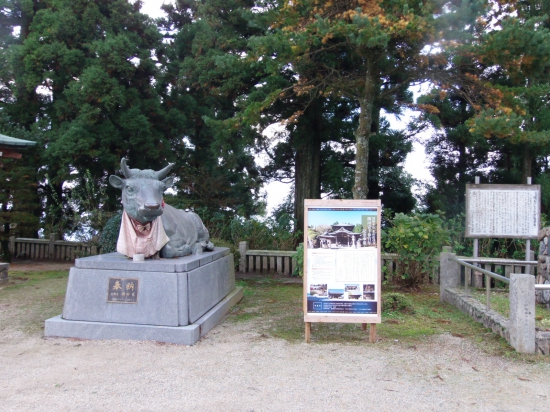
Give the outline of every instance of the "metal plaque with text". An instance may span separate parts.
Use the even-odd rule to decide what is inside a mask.
[[[139,279],[131,278],[109,278],[108,292],[107,301],[109,303],[137,303],[138,291]]]

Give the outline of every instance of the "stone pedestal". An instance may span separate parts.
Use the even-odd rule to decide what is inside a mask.
[[[220,321],[232,306],[242,298],[242,288],[235,288],[234,263],[228,248],[215,248],[213,252],[173,259],[148,260],[141,262],[135,262],[118,253],[114,253],[77,259],[70,272],[65,301],[62,315],[46,320],[44,336],[71,337],[90,339],[115,339],[152,340],[184,344],[194,344]]]
[[[9,264],[7,263],[0,263],[0,284],[4,284],[8,283],[8,274]]]

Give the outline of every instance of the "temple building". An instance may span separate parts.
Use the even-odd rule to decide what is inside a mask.
[[[18,151],[29,146],[33,146],[37,143],[33,141],[24,140],[11,137],[0,134],[0,158],[9,158],[20,159],[23,155]]]
[[[310,240],[310,244],[314,247],[331,249],[338,248],[357,248],[371,246],[376,246],[376,227],[375,223],[369,222],[370,224],[359,233],[353,232],[355,225],[351,224],[339,224],[331,225],[331,230],[319,235],[314,239]]]

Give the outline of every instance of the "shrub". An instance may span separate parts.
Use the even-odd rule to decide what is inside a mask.
[[[210,238],[210,240],[214,245],[216,247],[226,247],[230,249],[230,254],[231,252],[234,256],[234,262],[235,270],[238,271],[240,257],[240,253],[238,249],[235,244],[226,241],[222,239],[216,238]]]
[[[303,277],[304,254],[304,248],[303,244],[300,244],[296,250],[292,257],[294,258],[296,262],[296,266],[292,274],[292,276],[298,276]]]
[[[436,272],[438,264],[436,259],[443,245],[448,244],[448,235],[443,226],[443,222],[439,215],[418,213],[409,215],[398,213],[391,223],[392,227],[387,230],[384,242],[387,250],[398,255],[398,261],[395,273],[391,280],[395,283],[404,287],[413,288],[433,278]]]
[[[99,238],[99,242],[101,249],[101,253],[108,253],[115,252],[121,223],[122,217],[122,213],[118,213],[108,220],[103,229],[101,233]]]
[[[382,296],[382,311],[387,313],[391,312],[414,313],[414,308],[411,300],[404,295],[400,293],[387,293]]]

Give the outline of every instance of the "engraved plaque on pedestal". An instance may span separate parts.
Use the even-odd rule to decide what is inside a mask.
[[[109,303],[137,303],[138,289],[139,279],[135,278],[109,278],[108,292],[107,301]]]

